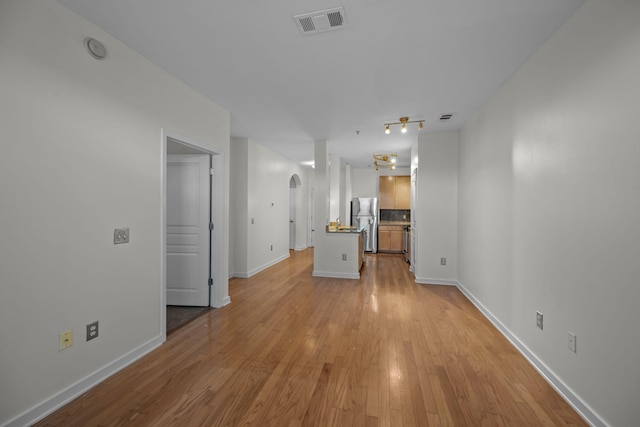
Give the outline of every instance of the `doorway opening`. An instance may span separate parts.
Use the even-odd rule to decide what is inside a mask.
[[[301,181],[298,175],[294,174],[290,179],[290,183],[289,184],[290,188],[289,207],[289,250],[296,250],[296,230],[297,224],[296,216],[298,208],[296,208],[297,202],[297,194],[298,196],[297,188],[301,185]]]
[[[223,175],[223,155],[206,144],[163,130],[162,137],[162,222],[161,245],[162,249],[161,268],[161,333],[166,340],[167,327],[173,330],[205,312],[202,308],[221,307],[229,303],[227,279],[223,266],[223,214],[224,198]],[[169,305],[181,308],[166,310]]]

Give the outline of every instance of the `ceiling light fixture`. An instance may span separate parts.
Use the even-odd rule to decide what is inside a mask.
[[[383,153],[379,154],[373,154],[375,170],[378,171],[380,167],[388,167],[392,170],[394,170],[397,157],[397,153]]]
[[[390,126],[393,125],[398,125],[398,124],[402,125],[401,130],[402,133],[406,133],[407,129],[406,124],[411,123],[419,123],[418,128],[419,131],[424,129],[424,120],[415,120],[411,121],[410,122],[409,117],[401,117],[400,119],[399,117],[399,122],[395,122],[385,123],[385,134],[389,134],[390,132]]]

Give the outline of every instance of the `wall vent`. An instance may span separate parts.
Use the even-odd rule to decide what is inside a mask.
[[[441,114],[439,121],[446,121],[450,120],[453,116],[455,114],[451,113]]]
[[[293,16],[295,22],[299,30],[302,34],[312,34],[346,28],[347,24],[344,7],[340,6],[335,8],[313,12],[301,14]]]

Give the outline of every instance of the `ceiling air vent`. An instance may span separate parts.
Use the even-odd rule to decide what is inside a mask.
[[[453,113],[446,113],[448,114],[443,114],[441,115],[439,120],[442,121],[446,121],[450,120],[453,116]]]
[[[299,30],[303,34],[312,34],[346,28],[347,25],[344,7],[340,6],[335,8],[313,12],[297,15],[293,17]]]

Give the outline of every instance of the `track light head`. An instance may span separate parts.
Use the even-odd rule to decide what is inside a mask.
[[[415,120],[411,121],[410,122],[409,117],[405,116],[404,117],[400,117],[398,122],[385,123],[385,134],[389,134],[390,132],[390,126],[393,125],[401,124],[401,133],[406,133],[407,131],[407,126],[406,128],[407,123],[419,123],[418,128],[419,131],[424,129],[424,120]]]

